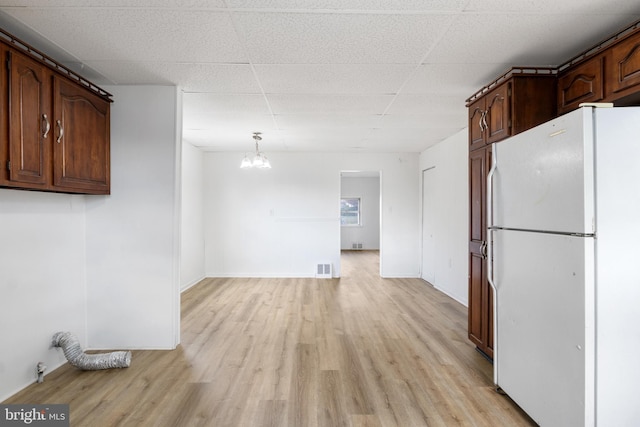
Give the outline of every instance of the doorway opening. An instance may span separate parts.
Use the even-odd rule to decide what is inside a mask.
[[[377,270],[381,276],[381,259],[383,255],[381,251],[381,226],[382,222],[381,213],[381,171],[342,171],[340,185],[341,208],[340,213],[340,242],[341,258],[351,252],[361,252],[366,251],[377,264]]]

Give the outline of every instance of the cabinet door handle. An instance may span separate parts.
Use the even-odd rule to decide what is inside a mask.
[[[486,130],[484,129],[483,120],[486,113],[486,112],[481,110],[481,115],[478,122],[481,132],[482,131]]]
[[[57,138],[55,142],[60,143],[64,135],[64,130],[61,123],[61,120],[57,120],[56,123],[59,129],[59,133]]]
[[[484,241],[482,241],[480,248],[480,252],[483,259],[486,259],[487,257],[487,243]]]
[[[43,139],[46,139],[50,130],[51,127],[47,114],[44,114],[43,113],[42,118],[44,125]]]
[[[484,126],[484,130],[488,130],[488,125],[486,119],[488,112],[489,111],[484,111],[482,118],[481,117]]]

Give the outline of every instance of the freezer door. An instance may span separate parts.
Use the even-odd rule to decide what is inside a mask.
[[[594,275],[593,270],[594,238],[538,233],[499,230],[492,232],[494,241],[494,280],[496,284],[497,347],[496,370],[498,385],[541,426],[578,426],[593,425],[594,417],[595,336],[594,327]]]
[[[585,234],[594,233],[594,185],[593,108],[582,108],[515,136],[494,146],[494,155],[497,166],[493,176],[493,216],[490,220],[490,225],[511,228]]]

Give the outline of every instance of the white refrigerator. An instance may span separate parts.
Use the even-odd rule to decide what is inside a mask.
[[[492,166],[488,179],[489,280],[494,290],[494,377],[495,383],[541,426],[640,426],[640,107],[593,108],[583,107],[493,146]]]

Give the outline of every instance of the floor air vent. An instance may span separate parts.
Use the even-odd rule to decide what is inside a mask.
[[[323,264],[319,263],[318,265],[317,263],[316,274],[316,278],[328,279],[332,278],[332,271],[331,264]]]

